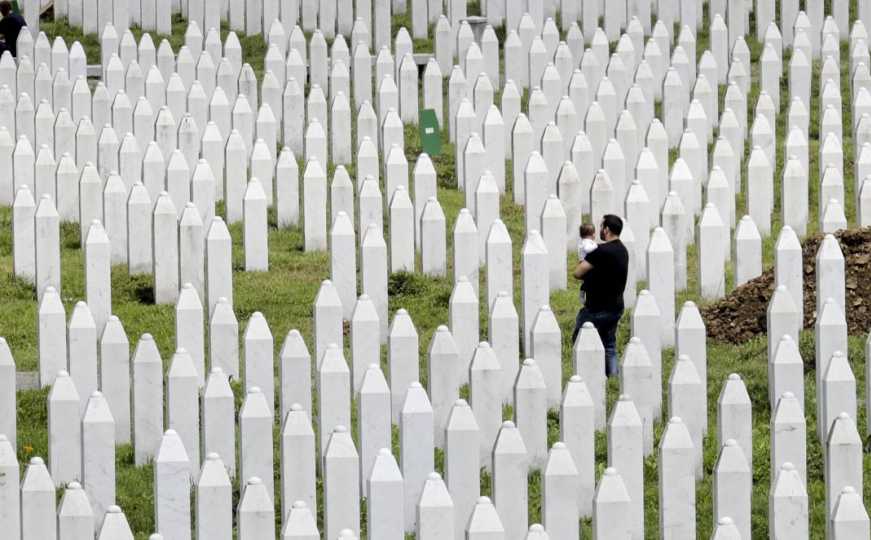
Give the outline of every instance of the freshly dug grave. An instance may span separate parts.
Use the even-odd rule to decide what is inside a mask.
[[[774,271],[770,268],[759,277],[744,284],[719,301],[702,309],[702,315],[706,324],[708,336],[719,341],[739,344],[766,332],[766,310],[774,288]],[[871,327],[871,227],[857,230],[845,230],[836,234],[845,258],[847,322],[850,334],[859,335],[867,333]],[[813,328],[816,316],[816,299],[815,256],[823,235],[805,239],[803,246],[804,272],[804,328]]]

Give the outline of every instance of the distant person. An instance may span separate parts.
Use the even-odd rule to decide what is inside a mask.
[[[2,19],[0,19],[0,36],[2,36],[4,41],[0,43],[0,55],[7,50],[11,53],[13,57],[17,56],[17,39],[22,28],[26,26],[24,18],[19,14],[12,11],[12,3],[8,0],[0,0],[0,15],[2,15]]]
[[[620,239],[624,222],[617,216],[608,214],[603,217],[599,229],[600,242],[596,249],[586,254],[585,259],[579,261],[573,273],[575,278],[582,281],[581,290],[585,296],[585,304],[578,312],[572,339],[573,344],[584,323],[591,322],[597,330],[605,348],[606,376],[616,376],[619,371],[616,346],[616,330],[624,310],[623,295],[627,280],[629,258],[628,251]]]

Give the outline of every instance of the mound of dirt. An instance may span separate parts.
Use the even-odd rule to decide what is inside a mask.
[[[759,277],[744,284],[719,301],[702,309],[702,315],[707,327],[707,335],[716,340],[738,344],[766,333],[766,310],[774,288],[774,269],[769,269]],[[850,334],[861,335],[871,330],[871,228],[855,230],[845,230],[836,234],[845,259],[847,321]],[[815,256],[823,235],[805,239],[803,246],[804,270],[804,328],[813,328],[816,318],[816,299]]]

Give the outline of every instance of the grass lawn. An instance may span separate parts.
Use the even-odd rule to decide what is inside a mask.
[[[271,214],[269,235],[270,265],[269,273],[243,273],[242,228],[231,226],[233,239],[235,311],[242,331],[252,313],[260,310],[265,316],[275,337],[276,355],[288,330],[298,328],[312,349],[312,304],[321,281],[330,277],[328,253],[304,253],[301,228],[277,229]],[[716,401],[723,382],[730,373],[740,373],[754,404],[753,538],[766,537],[768,524],[769,456],[769,416],[765,339],[758,338],[739,346],[708,341],[708,390],[709,426],[704,455],[705,479],[697,484],[698,538],[709,538],[713,527],[712,473],[718,451],[716,444]],[[0,208],[0,311],[0,335],[8,340],[20,371],[37,370],[37,306],[33,287],[12,277],[11,210]],[[152,283],[150,277],[129,277],[123,265],[112,270],[113,312],[121,318],[133,348],[142,333],[152,333],[166,363],[174,351],[174,307],[145,303]],[[452,278],[433,279],[417,274],[397,274],[390,277],[390,313],[404,307],[410,314],[420,335],[421,376],[426,377],[426,355],[431,335],[438,325],[448,323],[448,303],[452,288]],[[117,501],[126,513],[137,539],[146,539],[154,529],[151,466],[134,467],[132,447],[123,445],[117,452]],[[806,391],[808,470],[812,538],[823,538],[825,529],[823,465],[820,445],[816,442],[814,373],[806,373]],[[18,457],[23,464],[32,456],[47,456],[46,390],[18,392]],[[76,225],[62,226],[62,295],[68,315],[76,301],[84,298],[83,258]],[[443,154],[434,159],[439,179],[439,200],[446,214],[449,239],[457,213],[464,204],[464,195],[454,188],[453,148],[444,136]],[[811,175],[809,232],[817,231],[819,99],[819,61],[814,66],[809,149]],[[569,337],[578,305],[573,284],[569,289],[551,294],[551,306],[563,329],[563,372],[566,377],[572,373]],[[509,194],[502,198],[501,215],[512,237],[515,256],[515,303],[520,309],[520,251],[523,241],[523,213]],[[658,538],[658,480],[656,452],[644,462],[646,537]],[[90,63],[99,63],[99,41],[93,36],[86,36],[62,23],[42,22],[48,36],[63,35],[69,46],[76,38],[84,44]],[[851,223],[855,223],[852,130],[843,130],[846,211]],[[780,182],[786,126],[786,106],[778,116],[773,231],[780,228]],[[864,336],[851,336],[849,353],[861,399],[865,391],[863,350]],[[841,46],[843,126],[851,126],[848,47]],[[246,61],[261,75],[265,48],[260,36],[241,39]],[[748,34],[752,58],[752,89],[747,101],[752,115],[758,94],[760,44]],[[689,291],[678,294],[678,309],[684,300],[698,300],[696,251],[692,246],[688,255]],[[540,476],[534,472],[530,477],[530,524],[540,520]],[[415,128],[406,128],[406,152],[412,165],[421,148]],[[597,476],[608,463],[605,436],[597,435]],[[813,365],[813,333],[804,332],[800,345],[805,362]],[[672,350],[663,353],[664,404],[668,403],[668,379],[673,361]],[[184,22],[176,18],[169,39],[175,51],[183,42]],[[558,413],[549,415],[549,444],[559,438]],[[864,498],[871,501],[871,458],[866,456]],[[621,348],[629,339],[629,314],[625,316],[618,335]],[[766,268],[773,263],[773,238],[763,244]],[[707,31],[698,33],[698,56],[708,47]],[[612,403],[619,393],[618,381],[609,381],[608,399]],[[789,104],[786,73],[781,86],[781,104]],[[746,213],[745,190],[738,197],[738,217]],[[487,319],[486,306],[481,307],[482,339],[486,338]],[[857,425],[864,431],[866,410],[861,406]],[[490,494],[490,478],[482,477],[482,494]],[[402,24],[410,27],[406,18],[394,18],[394,31]],[[583,522],[584,538],[591,537],[590,520]],[[510,188],[512,167],[508,163],[506,183]],[[416,50],[427,50],[428,43],[415,42]],[[443,457],[438,450],[436,464],[441,471]],[[657,446],[663,425],[658,425],[655,434]],[[783,66],[789,66],[789,52],[785,52]],[[241,383],[233,387],[241,400]],[[728,270],[727,283],[732,284],[732,270]],[[394,446],[398,445],[398,432],[394,429]],[[477,4],[470,6],[470,13],[477,12]]]

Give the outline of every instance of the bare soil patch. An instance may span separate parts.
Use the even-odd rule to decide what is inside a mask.
[[[719,341],[739,344],[766,332],[766,310],[774,288],[774,271],[770,268],[759,277],[744,284],[719,301],[701,309],[706,324],[708,336]],[[861,335],[871,330],[871,228],[846,230],[835,233],[845,258],[846,316],[850,334]],[[815,256],[823,235],[806,238],[803,244],[804,272],[804,328],[812,328],[816,320],[816,291]]]

